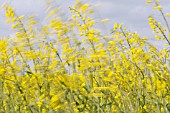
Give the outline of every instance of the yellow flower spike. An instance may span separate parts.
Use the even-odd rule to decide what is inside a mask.
[[[47,113],[46,109],[42,109],[42,113]]]
[[[0,70],[0,75],[5,73],[6,71],[7,70],[1,67]]]
[[[161,5],[157,4],[159,5],[156,5],[152,8],[155,10],[161,10],[162,9]]]
[[[48,14],[46,18],[49,18],[55,14],[59,11],[59,8],[56,8],[54,9]]]
[[[12,29],[14,29],[18,27],[19,25],[19,23],[14,24],[12,25]]]
[[[83,4],[81,8],[81,9],[83,13],[89,8],[89,4]]]
[[[12,22],[16,22],[17,20],[17,18],[13,17],[11,21]]]
[[[164,46],[169,46],[169,44],[164,44]]]
[[[10,15],[7,11],[6,13],[6,17],[9,18],[10,16]]]
[[[166,13],[166,16],[169,17],[170,17],[170,13]]]
[[[145,104],[143,108],[146,109],[147,109],[147,106]]]
[[[42,102],[38,101],[40,102],[36,102],[36,103],[40,108],[42,106]]]
[[[106,19],[100,21],[105,24],[109,22],[110,19],[106,18]]]
[[[113,29],[114,31],[118,29],[119,25],[116,23],[115,22]]]
[[[152,0],[146,0],[146,3],[147,5],[152,3]]]
[[[167,52],[166,57],[167,58],[169,58],[169,54]]]
[[[37,22],[35,21],[30,21],[30,24],[33,25],[37,24]]]
[[[24,18],[24,15],[20,16],[19,15],[18,19],[21,20]]]
[[[160,40],[161,39],[160,36],[155,36],[156,41],[157,40]]]

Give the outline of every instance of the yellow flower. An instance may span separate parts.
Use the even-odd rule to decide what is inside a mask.
[[[82,12],[84,12],[89,8],[89,4],[83,4],[81,8]]]
[[[42,105],[42,101],[41,103],[40,101],[36,103],[40,108]]]

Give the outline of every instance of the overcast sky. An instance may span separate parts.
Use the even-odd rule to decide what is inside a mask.
[[[151,14],[156,17],[161,18],[160,12],[156,12],[152,10],[152,6],[150,5],[146,5],[145,0],[83,0],[83,1],[88,3],[95,4],[93,5],[99,4],[95,11],[96,11],[94,16],[99,19],[110,18],[111,21],[107,24],[105,29],[110,30],[115,22],[120,23],[124,23],[124,26],[126,26],[128,30],[137,32],[142,36],[148,36],[148,38],[154,37],[153,36],[152,32],[148,24],[148,16]],[[38,14],[38,18],[39,22],[43,23],[45,15],[45,11],[46,5],[47,0],[0,0],[0,37],[4,37],[12,34],[13,32],[10,27],[10,26],[5,24],[5,13],[3,9],[2,8],[2,4],[6,2],[13,6],[18,15],[23,15],[30,16],[28,15]],[[68,6],[72,6],[75,0],[55,0],[57,4],[61,6],[67,13],[68,11]],[[161,0],[161,5],[165,8],[163,9],[165,13],[170,12],[170,1],[168,0]],[[157,41],[153,43],[157,44]],[[167,20],[170,21],[170,19]]]

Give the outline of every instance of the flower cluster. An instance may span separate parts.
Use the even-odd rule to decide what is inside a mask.
[[[39,27],[36,26],[37,23],[33,16],[26,18],[22,18],[25,16],[19,16],[14,12],[13,8],[7,5],[3,6],[6,12],[7,21],[11,24],[13,29],[17,31],[14,37],[2,39],[0,41],[0,112],[13,113],[82,113],[146,113],[166,113],[170,112],[170,85],[169,54],[169,50],[165,48],[160,50],[148,42],[146,37],[141,37],[137,32],[130,32],[121,24],[115,23],[109,35],[106,35],[94,26],[100,22],[105,23],[109,20],[107,19],[100,21],[93,19],[91,15],[94,11],[91,5],[82,3],[81,1],[76,1],[74,6],[69,8],[72,17],[67,19],[59,12],[60,8],[49,7],[47,19],[50,24]],[[167,23],[165,28],[151,16],[149,18],[149,24],[155,33],[155,39],[165,39],[170,46],[168,32],[169,27]],[[162,7],[159,5],[157,0],[153,1],[148,1],[147,3],[154,2],[158,10],[162,12]],[[168,21],[164,18],[166,23]]]

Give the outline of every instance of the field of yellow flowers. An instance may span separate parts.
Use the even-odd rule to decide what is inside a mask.
[[[94,13],[95,13],[92,6],[79,1],[75,2],[75,6],[69,7],[72,17],[68,19],[63,18],[59,12],[59,8],[49,7],[48,12],[47,20],[49,20],[49,24],[36,27],[37,23],[32,15],[28,18],[17,15],[12,7],[6,4],[4,6],[6,13],[6,20],[16,32],[16,36],[0,39],[0,113],[170,113],[170,72],[169,51],[166,47],[166,45],[170,45],[170,29],[167,18],[168,14],[164,14],[158,0],[149,1],[147,3],[154,6],[155,11],[156,10],[162,15],[164,26],[153,17],[149,16],[148,21],[155,35],[156,40],[166,40],[167,43],[162,51],[148,42],[147,37],[142,37],[137,33],[130,32],[121,24],[115,23],[111,31],[110,35],[103,35],[102,31],[101,31],[94,26],[107,20],[98,21],[90,17]]]

